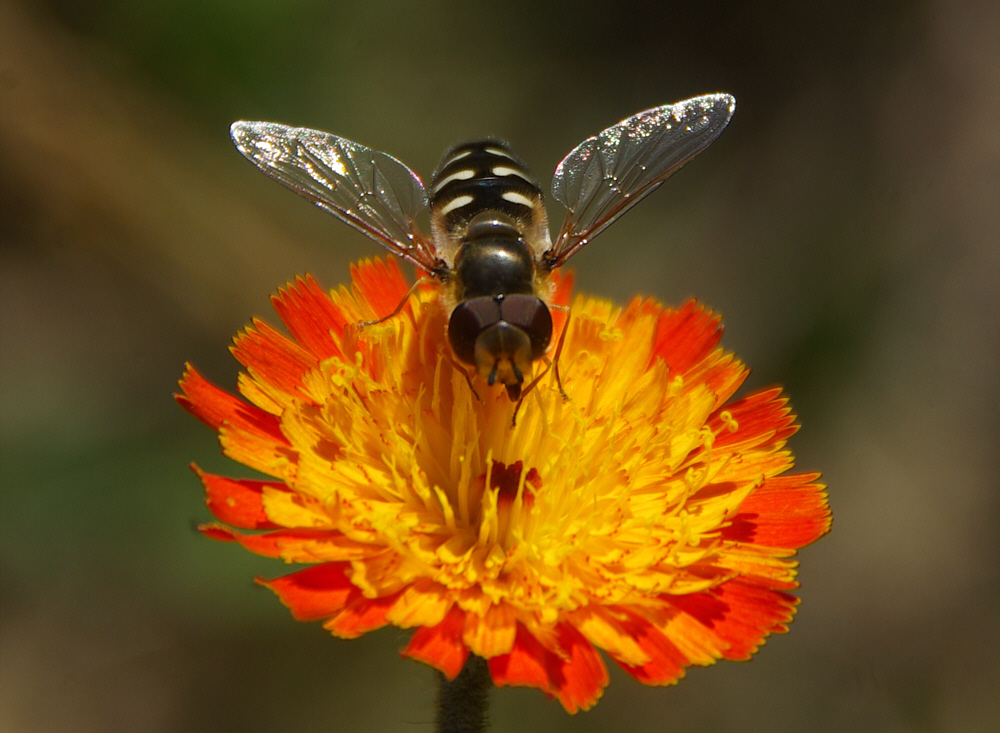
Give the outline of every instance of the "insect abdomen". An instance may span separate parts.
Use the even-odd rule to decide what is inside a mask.
[[[469,223],[478,214],[485,211],[495,211],[504,214],[516,223],[522,232],[533,225],[542,209],[541,191],[538,183],[517,156],[501,141],[487,139],[466,143],[453,148],[443,159],[431,181],[430,203],[435,225],[452,237],[464,238]]]

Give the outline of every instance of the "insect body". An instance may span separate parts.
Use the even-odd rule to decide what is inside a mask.
[[[431,182],[432,237],[440,250],[456,242],[453,271],[455,305],[449,321],[448,336],[452,348],[459,360],[474,365],[491,386],[496,380],[504,384],[512,401],[519,398],[524,377],[530,374],[533,361],[544,356],[552,335],[552,318],[541,295],[545,288],[536,265],[536,251],[546,251],[550,246],[546,215],[539,185],[503,141],[485,140],[457,146],[445,156]]]
[[[552,337],[552,320],[547,303],[550,273],[720,135],[735,110],[735,99],[728,94],[713,94],[639,112],[578,145],[555,169],[551,193],[568,211],[555,241],[551,241],[541,189],[522,161],[501,141],[490,139],[459,145],[447,153],[432,178],[429,194],[418,176],[397,159],[346,139],[320,131],[265,122],[235,122],[230,130],[238,149],[261,170],[422,269],[442,284],[445,301],[451,308],[447,337],[457,359],[474,367],[489,384],[502,383],[513,401],[519,398],[534,361],[545,357]],[[421,232],[416,219],[429,209],[431,222],[430,238]]]

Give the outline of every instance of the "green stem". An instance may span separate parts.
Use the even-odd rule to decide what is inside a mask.
[[[481,733],[486,730],[487,720],[488,697],[492,684],[486,660],[471,654],[463,668],[455,679],[450,681],[439,673],[439,689],[437,707],[437,733]]]

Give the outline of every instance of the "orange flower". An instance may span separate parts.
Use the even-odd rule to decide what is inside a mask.
[[[286,287],[272,300],[292,339],[257,320],[236,338],[233,353],[247,370],[238,378],[241,398],[229,395],[188,368],[177,401],[218,433],[225,454],[274,480],[232,479],[200,472],[210,509],[221,522],[202,529],[214,539],[237,542],[253,552],[311,566],[281,578],[259,581],[273,590],[299,620],[321,620],[334,635],[350,639],[388,624],[416,630],[402,654],[426,662],[453,679],[471,652],[487,659],[494,684],[536,686],[571,712],[593,706],[609,679],[598,649],[645,685],[674,684],[688,665],[749,658],[769,633],[786,631],[795,610],[795,551],[829,531],[830,515],[817,474],[782,475],[794,465],[784,441],[797,430],[779,389],[763,390],[726,405],[748,373],[740,361],[718,349],[720,318],[691,302],[676,310],[639,298],[622,310],[603,300],[575,298],[559,366],[570,401],[561,399],[551,372],[528,395],[512,428],[512,405],[502,387],[475,382],[479,400],[453,363],[445,335],[447,316],[432,285],[419,291],[399,316],[359,332],[354,324],[392,311],[409,288],[393,261],[374,260],[353,267],[353,288],[327,294],[308,276]],[[556,302],[569,302],[569,277],[556,281]],[[555,310],[556,342],[567,317]]]

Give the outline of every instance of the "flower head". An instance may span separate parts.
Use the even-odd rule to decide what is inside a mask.
[[[676,683],[688,665],[749,658],[769,633],[785,631],[796,607],[794,551],[822,536],[831,524],[824,491],[815,474],[785,474],[794,464],[784,442],[797,428],[779,389],[761,391],[727,404],[748,373],[744,365],[718,348],[721,319],[691,301],[677,310],[638,298],[622,310],[603,300],[577,297],[567,315],[555,310],[556,342],[566,329],[559,368],[569,400],[563,400],[551,372],[528,394],[513,427],[513,406],[502,387],[475,383],[478,399],[451,356],[445,332],[448,315],[433,286],[419,290],[399,316],[359,331],[355,324],[392,311],[409,288],[393,261],[374,260],[353,267],[353,287],[327,294],[309,277],[286,286],[272,301],[292,338],[257,320],[235,339],[234,354],[246,369],[237,382],[242,398],[220,391],[190,367],[181,382],[180,404],[218,432],[225,455],[273,478],[266,480],[232,479],[200,472],[210,509],[222,523],[202,528],[212,538],[239,543],[254,552],[310,566],[284,577],[260,581],[275,592],[299,620],[320,620],[331,633],[348,639],[389,624],[416,629],[403,653],[455,677],[471,652],[486,659],[495,684],[536,686],[572,712],[593,706],[609,679],[598,649],[643,684]],[[555,302],[568,302],[571,284],[567,277],[555,282]]]

